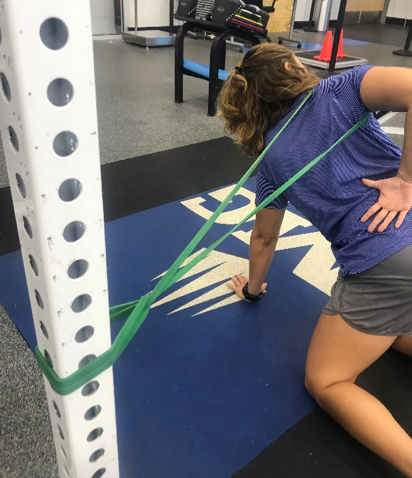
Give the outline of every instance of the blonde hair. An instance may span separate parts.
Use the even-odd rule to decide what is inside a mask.
[[[270,43],[254,46],[245,56],[238,66],[231,73],[223,86],[218,99],[218,114],[225,122],[225,131],[238,137],[236,141],[248,155],[253,156],[260,154],[264,145],[264,138],[269,129],[276,125],[281,118],[287,113],[297,96],[306,91],[312,89],[322,80],[297,63],[293,52],[282,46]],[[288,61],[290,68],[284,66]]]

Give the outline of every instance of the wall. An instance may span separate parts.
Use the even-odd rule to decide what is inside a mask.
[[[312,1],[310,0],[298,0],[297,6],[296,9],[296,17],[295,21],[308,21],[310,13],[311,5]]]
[[[91,0],[90,4],[91,6],[92,27],[92,31],[93,35],[112,34],[116,33],[115,24],[115,19],[114,0]]]
[[[348,0],[346,10],[348,12],[378,12],[383,11],[385,0]]]
[[[347,5],[346,12],[354,11],[382,11],[384,4],[384,0],[348,0]],[[297,0],[298,2],[297,6],[296,21],[308,21],[309,19],[310,12],[312,0]],[[338,16],[339,8],[340,4],[340,0],[333,0],[331,12],[331,20],[336,20]],[[410,3],[410,0],[391,0],[393,2]]]
[[[412,19],[412,4],[411,0],[391,0],[389,6],[387,14],[388,17],[392,17],[404,19]]]
[[[297,5],[295,21],[300,22],[309,20],[309,17],[311,8],[312,0],[296,0],[298,1]],[[340,4],[340,0],[333,0],[331,12],[331,20],[336,20],[337,18]]]
[[[170,7],[169,0],[137,0],[138,8],[138,22],[139,28],[169,26],[169,9]],[[124,0],[125,29],[127,26],[134,27],[134,0]],[[177,0],[175,0],[175,5],[177,5]]]
[[[269,32],[284,32],[289,30],[290,28],[291,15],[292,13],[293,0],[277,0],[275,6],[276,12],[270,15],[270,19],[267,27]],[[264,0],[264,5],[272,5],[272,0]]]

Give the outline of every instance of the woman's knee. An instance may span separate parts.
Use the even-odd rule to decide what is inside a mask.
[[[314,400],[318,401],[318,399],[322,392],[324,390],[328,387],[328,383],[318,374],[309,372],[311,371],[306,370],[305,379],[305,386],[308,392]]]
[[[334,385],[342,382],[355,383],[357,376],[350,377],[346,377],[343,381],[341,377],[325,376],[321,373],[311,372],[310,370],[306,370],[305,379],[305,386],[308,392],[312,397],[315,401],[319,402],[325,391]]]
[[[353,328],[338,315],[332,316],[322,314],[315,329],[308,352],[306,363],[305,385],[310,395],[318,401],[319,396],[334,384],[345,382],[354,383],[358,375],[379,358],[393,343],[396,337],[376,336],[363,333]]]
[[[306,372],[305,379],[305,387],[308,392],[311,396],[312,398],[316,400],[316,397],[317,391],[319,388],[317,385],[315,380]]]
[[[334,383],[328,384],[326,383],[320,379],[319,378],[306,375],[305,380],[305,386],[308,392],[315,401],[318,402],[323,393],[327,388],[333,384]]]

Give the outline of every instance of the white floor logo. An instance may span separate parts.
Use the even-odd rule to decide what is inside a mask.
[[[314,287],[329,295],[331,287],[336,279],[337,269],[332,269],[335,261],[329,244],[319,232],[311,232],[300,234],[284,236],[299,226],[306,228],[312,226],[308,221],[289,211],[286,212],[277,249],[277,254],[284,250],[312,246],[308,252],[294,270],[293,273]],[[155,307],[213,286],[217,286],[170,313],[175,313],[197,305],[215,300],[228,294],[228,290],[225,284],[234,273],[248,273],[248,259],[216,251],[213,251],[207,258],[202,261],[186,275],[184,279],[206,272],[204,274],[164,298],[153,305]],[[238,194],[248,201],[246,205],[222,214],[216,223],[227,225],[235,225],[249,212],[253,210],[255,195],[247,189],[241,188]],[[207,220],[213,212],[202,206],[205,200],[202,196],[181,202],[183,205],[196,214]],[[230,296],[202,310],[194,315],[199,315],[230,304],[239,300],[232,293]],[[219,201],[223,200],[233,187],[228,187],[210,193],[211,197]],[[233,236],[249,245],[250,232],[238,231]],[[191,257],[188,261],[196,256],[199,252]],[[163,273],[155,279],[162,277]]]
[[[206,273],[172,293],[163,299],[155,303],[152,308],[172,301],[176,299],[204,289],[212,285],[216,285],[216,287],[170,313],[175,313],[229,294],[230,291],[225,284],[230,277],[235,273],[247,273],[249,260],[217,251],[212,251],[209,255],[190,271],[183,279],[186,279],[202,272]],[[215,304],[194,315],[199,315],[235,302],[239,299],[232,292],[230,296]],[[185,264],[201,252],[201,250],[188,259]],[[157,280],[165,274],[165,271],[162,275],[156,278]]]

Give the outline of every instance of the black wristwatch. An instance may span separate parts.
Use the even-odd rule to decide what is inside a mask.
[[[263,295],[263,291],[261,290],[259,294],[257,295],[250,294],[248,291],[248,283],[246,283],[242,290],[243,296],[244,294],[245,299],[251,302],[255,302],[259,300],[262,296]]]

